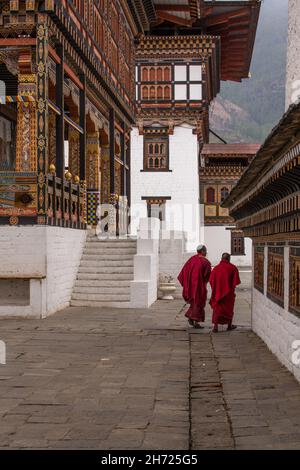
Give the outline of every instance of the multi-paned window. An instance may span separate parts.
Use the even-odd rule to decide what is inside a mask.
[[[145,135],[144,142],[144,171],[165,171],[169,170],[169,135],[149,136]]]
[[[175,83],[174,88],[174,97],[175,101],[202,101],[202,64],[189,64],[187,65],[174,65],[174,79]]]
[[[137,92],[137,99],[144,101],[200,101],[203,99],[202,86],[202,64],[178,64],[172,65],[168,64],[154,65],[142,65],[137,68],[136,80],[139,88],[140,86],[140,97]]]
[[[234,256],[241,256],[245,255],[245,243],[243,234],[241,231],[233,230],[231,232],[231,254]]]

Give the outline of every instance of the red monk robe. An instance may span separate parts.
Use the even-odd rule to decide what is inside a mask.
[[[231,326],[234,313],[235,295],[235,287],[241,283],[239,276],[239,272],[237,268],[227,260],[223,259],[212,271],[209,282],[210,282],[212,290],[210,304],[213,310],[213,316],[212,321],[214,325],[222,324],[221,325],[227,324]]]
[[[200,254],[196,254],[189,259],[184,266],[179,274],[178,279],[183,288],[182,296],[187,303],[191,305],[185,316],[191,320],[197,322],[203,322],[205,319],[205,309],[207,298],[207,283],[208,283],[211,271],[211,264],[205,257]]]

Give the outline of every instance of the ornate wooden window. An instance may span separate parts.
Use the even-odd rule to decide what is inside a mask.
[[[284,303],[284,247],[269,247],[268,254],[268,278],[267,293],[268,297],[276,303],[283,307]]]
[[[289,300],[289,308],[292,313],[300,314],[300,248],[290,248],[290,267]]]
[[[168,135],[163,135],[155,137],[145,135],[144,140],[144,171],[169,171],[169,142]]]
[[[211,187],[208,187],[206,191],[206,200],[208,204],[211,204],[216,202],[215,191],[215,189]]]
[[[241,256],[245,255],[245,247],[244,236],[242,232],[233,230],[231,232],[231,254],[234,256]]]
[[[258,290],[264,293],[264,247],[262,246],[255,246],[254,249],[254,287]]]

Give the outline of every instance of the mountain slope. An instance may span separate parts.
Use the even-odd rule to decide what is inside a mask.
[[[262,142],[280,118],[284,112],[287,35],[288,26],[288,0],[265,0],[262,5],[251,69],[251,78],[240,83],[223,82],[220,94],[211,107],[211,118],[210,127],[228,142]],[[224,119],[225,114],[229,115]]]

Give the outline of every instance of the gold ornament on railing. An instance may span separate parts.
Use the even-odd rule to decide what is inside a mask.
[[[73,178],[75,184],[79,184],[80,183],[80,179],[79,176],[75,175],[77,176],[74,176],[74,180]]]
[[[49,172],[54,175],[55,175],[56,171],[56,168],[54,164],[50,164],[49,168]]]
[[[72,175],[68,170],[65,174],[65,178],[68,182],[69,181],[72,179]]]

